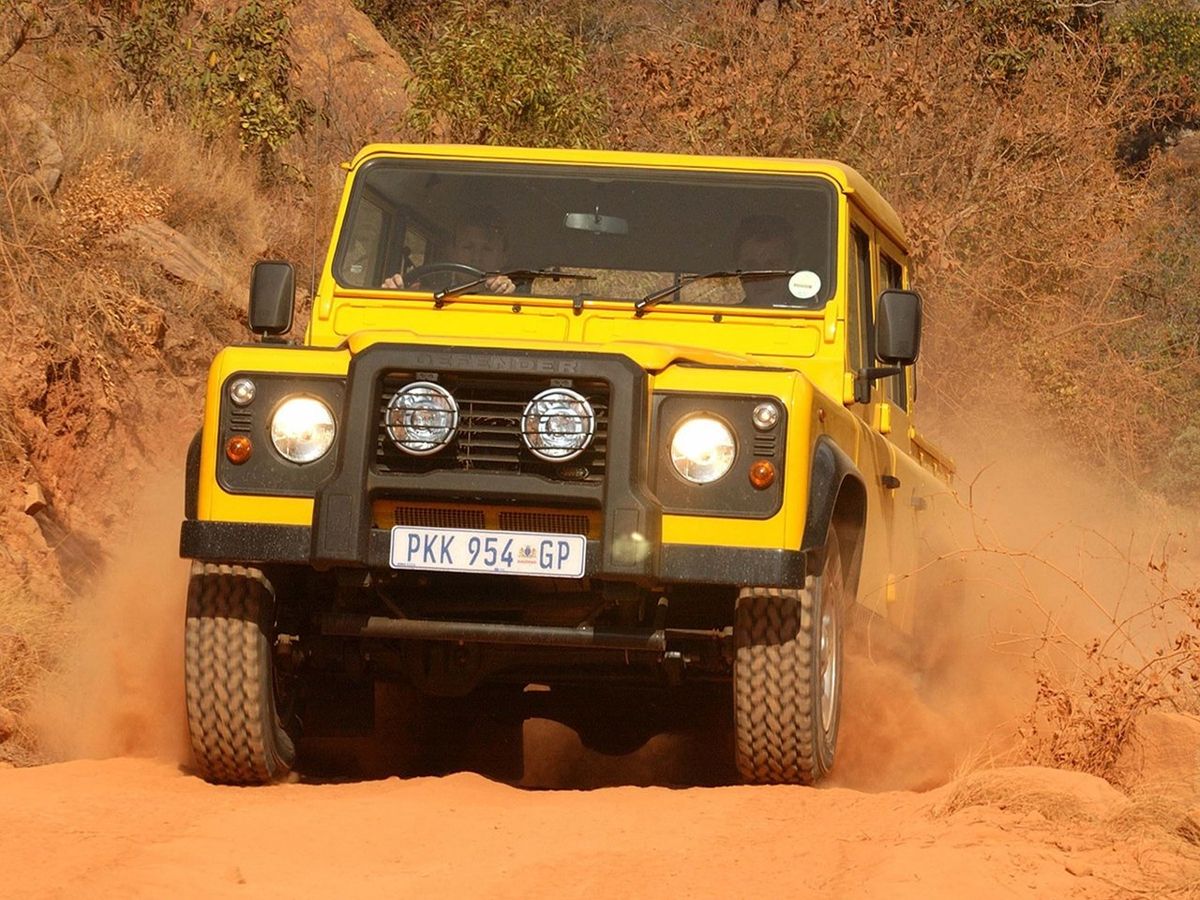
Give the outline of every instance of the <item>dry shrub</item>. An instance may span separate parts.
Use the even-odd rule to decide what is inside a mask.
[[[871,179],[897,206],[915,247],[918,285],[927,297],[927,362],[920,371],[926,408],[980,426],[982,414],[1023,386],[1030,386],[1088,456],[1128,475],[1145,476],[1168,444],[1174,429],[1158,413],[1165,398],[1151,366],[1123,355],[1125,278],[1141,261],[1140,241],[1159,199],[1143,180],[1124,169],[1118,159],[1119,140],[1154,114],[1134,80],[1121,78],[1092,18],[1082,20],[1076,33],[1010,17],[999,30],[980,27],[980,15],[1003,13],[1003,5],[948,4],[932,0],[855,4],[824,0],[788,5],[772,22],[746,15],[745,4],[708,0],[649,41],[626,41],[611,66],[612,143],[629,148],[747,155],[832,157],[851,163]]]
[[[90,257],[103,248],[106,240],[147,219],[161,217],[169,198],[165,189],[153,186],[130,174],[115,157],[107,153],[87,161],[61,194],[58,201],[57,250],[65,257]]]
[[[1146,712],[1163,708],[1194,713],[1200,710],[1200,590],[1189,590],[1163,596],[1131,615],[1112,618],[1112,630],[1106,637],[1090,640],[1069,667],[1047,667],[1038,673],[1035,707],[1026,718],[1021,732],[1030,760],[1038,764],[1087,772],[1120,784],[1121,775],[1117,764],[1133,735],[1137,720]],[[1136,641],[1132,634],[1153,635]]]

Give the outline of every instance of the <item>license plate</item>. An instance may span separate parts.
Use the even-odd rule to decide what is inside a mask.
[[[571,578],[583,578],[586,552],[586,536],[580,535],[397,526],[391,529],[391,564],[392,568]]]

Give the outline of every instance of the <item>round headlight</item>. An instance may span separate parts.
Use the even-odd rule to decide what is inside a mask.
[[[551,388],[536,395],[526,407],[522,416],[522,436],[526,445],[534,455],[546,461],[561,462],[573,459],[579,455],[591,444],[595,431],[595,413],[589,401],[574,391],[563,388]]]
[[[736,446],[733,434],[729,427],[719,419],[705,415],[698,415],[688,419],[677,427],[672,437],[670,449],[672,462],[677,472],[684,478],[696,484],[706,484],[719,480],[731,469],[736,453]]]
[[[438,452],[453,440],[459,423],[459,408],[453,396],[442,386],[429,382],[413,382],[398,390],[389,403],[386,415],[386,427],[389,436],[398,448],[412,455],[423,456]]]
[[[272,417],[270,431],[273,444],[282,456],[295,463],[307,463],[315,461],[324,456],[333,444],[336,430],[333,414],[323,402],[315,398],[302,396],[293,396],[284,400],[276,409]]]

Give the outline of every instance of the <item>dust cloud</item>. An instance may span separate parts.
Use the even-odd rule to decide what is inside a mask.
[[[998,425],[949,437],[945,446],[959,451],[954,503],[943,506],[942,539],[917,574],[934,624],[916,648],[919,665],[876,648],[859,634],[846,667],[839,759],[829,784],[864,790],[930,790],[973,768],[1030,762],[1019,733],[1035,708],[1036,674],[1043,673],[1066,685],[1073,682],[1092,648],[1126,662],[1146,662],[1182,624],[1164,613],[1172,596],[1200,582],[1195,536],[1196,515],[1096,472],[1022,420],[1022,430]]]
[[[181,763],[186,759],[187,743],[183,687],[183,633],[186,604],[187,563],[178,558],[178,537],[182,511],[183,474],[182,468],[147,472],[135,495],[126,498],[122,529],[108,538],[106,566],[94,586],[80,594],[67,624],[71,631],[61,667],[38,686],[29,715],[45,754],[56,760],[121,756],[158,757]]]
[[[829,785],[865,791],[929,790],[978,765],[1021,763],[1016,732],[1033,704],[1035,670],[1051,667],[1068,674],[1088,641],[1098,637],[1132,658],[1152,652],[1167,626],[1143,613],[1177,586],[1198,583],[1194,554],[1187,554],[1196,523],[1161,502],[1097,478],[1070,457],[1020,436],[1002,441],[993,433],[988,456],[975,435],[962,436],[955,498],[946,506],[949,535],[918,574],[937,626],[923,634],[919,666],[861,636],[849,640],[839,758]],[[129,502],[124,533],[113,536],[106,571],[94,588],[76,601],[71,646],[61,670],[41,684],[30,716],[46,754],[56,759],[150,756],[185,763],[187,747],[182,680],[182,647],[187,565],[176,557],[183,477],[176,469],[152,472]],[[731,701],[724,692],[692,727],[660,733],[622,755],[591,750],[571,728],[534,715],[525,722],[524,786],[543,788],[591,788],[618,785],[733,784]],[[383,744],[414,739],[404,722],[397,722],[375,737],[367,764],[354,767],[361,776],[404,774],[406,766]]]

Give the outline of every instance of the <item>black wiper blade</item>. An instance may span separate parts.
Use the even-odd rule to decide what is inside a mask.
[[[634,304],[635,311],[641,312],[662,302],[670,302],[663,299],[674,293],[678,292],[681,288],[695,281],[718,278],[726,278],[753,279],[791,275],[791,270],[718,270],[710,272],[680,276],[678,281],[668,286],[650,293],[638,300]]]
[[[577,274],[541,269],[513,269],[504,271],[486,272],[480,277],[464,284],[451,287],[433,294],[435,302],[440,305],[445,298],[459,295],[467,292],[474,288],[486,283],[488,279],[499,276],[515,279],[547,278],[581,280],[595,280],[596,276]]]

